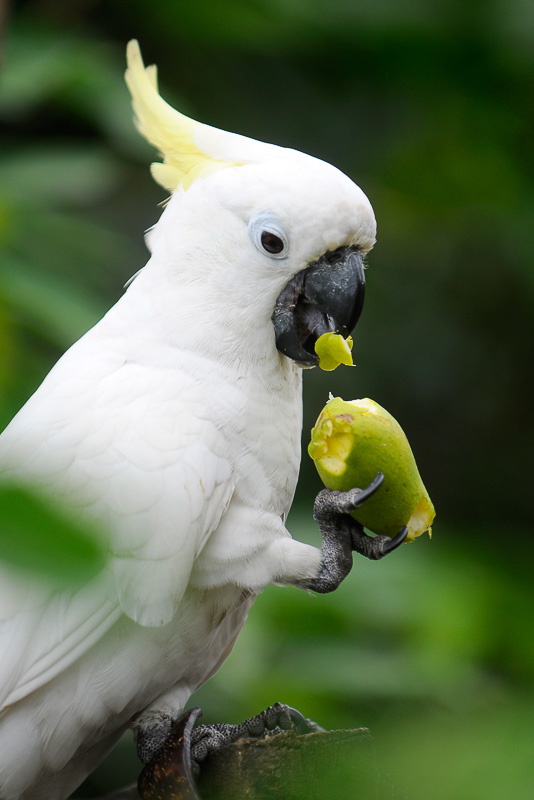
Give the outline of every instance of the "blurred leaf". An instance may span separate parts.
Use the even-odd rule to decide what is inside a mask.
[[[63,86],[73,72],[72,59],[72,45],[63,37],[57,37],[45,29],[36,35],[30,28],[20,37],[13,30],[8,38],[5,54],[5,63],[2,73],[2,81],[0,85],[0,107],[4,114],[18,114],[40,103]]]
[[[71,210],[58,210],[48,206],[38,210],[13,204],[0,209],[0,247],[4,244],[7,259],[14,259],[41,276],[50,276],[51,282],[71,284],[78,293],[87,293],[87,297],[94,297],[103,312],[121,295],[125,281],[143,265],[147,259],[141,225],[136,235],[129,236],[87,213],[77,213]],[[3,267],[0,259],[0,273]]]
[[[23,23],[15,23],[7,40],[0,89],[0,117],[17,119],[26,115],[39,115],[41,107],[51,103],[57,106],[65,106],[77,116],[82,116],[102,130],[121,147],[135,155],[145,155],[148,149],[134,127],[129,95],[123,80],[125,61],[124,50],[119,54],[115,48],[102,41],[88,40],[65,30],[60,31],[27,20]]]
[[[21,261],[9,256],[3,256],[0,272],[0,294],[26,316],[29,325],[37,326],[40,333],[54,343],[62,347],[68,347],[100,319],[104,311],[101,305],[86,292],[79,291],[73,286],[58,282],[45,273],[34,271]]]
[[[3,386],[9,382],[10,373],[13,369],[13,357],[14,345],[12,331],[12,322],[8,307],[1,296],[1,289],[0,291],[0,396],[1,398]]]
[[[54,144],[54,146],[36,147],[22,151],[4,152],[0,167],[0,190],[3,195],[29,206],[55,204],[83,205],[93,202],[111,189],[116,184],[118,173],[117,164],[101,149],[85,145],[81,147],[70,144]]]
[[[105,551],[102,543],[96,533],[76,522],[46,501],[36,493],[26,488],[0,485],[0,559],[25,572],[36,572],[54,581],[75,583],[89,579],[101,569],[105,562]]]

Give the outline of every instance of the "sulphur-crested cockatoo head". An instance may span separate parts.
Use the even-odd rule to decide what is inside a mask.
[[[130,41],[127,51],[128,66],[126,77],[139,130],[146,139],[158,149],[164,161],[152,165],[152,175],[171,195],[163,214],[147,239],[154,259],[167,266],[187,297],[193,286],[202,293],[206,304],[225,316],[227,328],[237,337],[248,337],[247,324],[269,331],[270,345],[302,366],[314,366],[319,362],[313,347],[318,337],[329,330],[348,336],[360,316],[364,293],[363,258],[375,242],[376,223],[371,206],[363,191],[335,167],[303,153],[219,130],[186,117],[166,103],[158,93],[155,65],[145,68],[137,42]]]

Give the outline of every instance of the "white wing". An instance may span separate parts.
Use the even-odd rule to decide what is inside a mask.
[[[147,626],[162,625],[170,621],[187,586],[192,565],[227,508],[233,492],[232,471],[225,455],[223,436],[209,420],[200,398],[199,382],[176,363],[177,353],[163,351],[156,364],[126,357],[124,346],[98,337],[96,328],[68,351],[0,437],[0,470],[5,477],[28,481],[97,520],[109,541],[110,561],[104,572],[80,591],[54,595],[42,587],[23,591],[14,578],[0,581],[0,693],[9,703],[56,676],[110,629],[122,613]]]

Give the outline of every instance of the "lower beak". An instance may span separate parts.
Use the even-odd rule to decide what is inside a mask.
[[[365,289],[364,267],[360,251],[354,247],[343,247],[326,253],[318,260],[297,274],[287,285],[278,297],[272,317],[277,348],[285,355],[304,367],[312,367],[318,365],[318,358],[315,352],[315,343],[320,336],[328,332],[338,333],[347,337],[358,322],[363,306]]]

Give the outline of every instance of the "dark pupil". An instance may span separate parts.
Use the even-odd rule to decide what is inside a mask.
[[[272,233],[267,231],[263,231],[261,235],[261,242],[264,249],[268,252],[273,254],[277,254],[282,251],[284,246],[283,241],[279,237]]]

